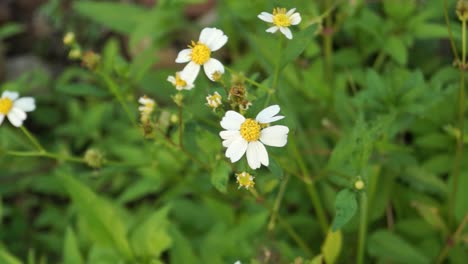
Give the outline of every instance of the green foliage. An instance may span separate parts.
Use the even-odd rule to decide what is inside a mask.
[[[5,116],[0,127],[0,263],[71,263],[196,263],[332,263],[461,263],[468,258],[466,225],[468,208],[468,171],[466,110],[459,106],[461,73],[448,44],[449,34],[441,1],[392,0],[374,1],[222,1],[190,0],[134,1],[65,1],[49,0],[31,14],[12,17],[34,17],[34,27],[23,21],[9,21],[0,27],[0,91],[14,91],[36,98],[36,111],[28,112],[23,129],[13,127]],[[266,146],[269,165],[255,170],[250,168],[245,156],[231,164],[220,138],[220,122],[228,109],[237,111],[251,119],[267,106],[276,104],[285,118],[261,127],[283,125],[290,128],[286,147]],[[178,52],[197,39],[203,27],[217,27],[228,36],[228,44],[210,54],[226,67],[220,82],[210,82],[201,68],[193,90],[178,91],[166,80],[186,65],[174,63]],[[270,12],[276,7],[295,8],[301,15],[302,23],[290,27],[294,38],[288,41],[283,34],[264,32],[273,25],[257,19],[260,12]],[[460,58],[462,47],[462,30],[452,1],[447,12],[454,43]],[[254,176],[255,185],[248,189],[239,187],[235,175],[244,171]],[[215,109],[209,108],[205,97],[215,92],[222,96],[222,105]],[[138,100],[145,95],[156,103],[146,119],[140,112],[147,111]],[[62,45],[65,32],[76,34],[72,43]],[[71,51],[80,51],[76,59],[70,60]],[[456,150],[462,153],[460,160],[455,159]],[[239,97],[248,109],[239,107]]]

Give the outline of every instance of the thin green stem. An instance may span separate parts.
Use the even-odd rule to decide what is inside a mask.
[[[461,65],[459,65],[460,71],[460,84],[458,100],[458,128],[459,132],[457,140],[454,165],[453,166],[451,191],[449,195],[448,206],[449,226],[453,227],[455,223],[454,218],[455,211],[456,205],[456,197],[457,191],[459,187],[458,185],[460,174],[461,165],[463,158],[464,136],[464,129],[465,97],[465,78],[466,56],[466,21],[462,19],[462,52]]]
[[[334,96],[333,89],[334,91],[333,56],[333,37],[334,31],[332,23],[332,17],[328,14],[325,19],[325,23],[326,31],[323,40],[324,59],[324,63],[325,77],[329,86],[331,92],[332,100]],[[332,7],[332,3],[331,0],[325,0],[325,9],[329,11]]]
[[[444,0],[444,15],[445,21],[449,35],[449,39],[451,47],[452,52],[455,58],[457,63],[460,61],[457,49],[455,43],[453,35],[451,28],[449,16],[448,11],[448,0]]]
[[[441,251],[437,259],[437,263],[439,264],[443,263],[443,262],[447,256],[450,248],[457,244],[459,239],[459,237],[462,233],[465,227],[465,226],[468,222],[468,213],[467,215],[466,213],[464,218],[455,232],[451,237],[451,239],[447,241],[444,247]]]
[[[20,128],[22,131],[31,142],[36,149],[40,152],[44,153],[46,152],[44,148],[39,142],[33,135],[33,134],[29,132],[29,131],[26,127],[22,126]]]
[[[41,157],[53,159],[61,161],[66,161],[80,163],[86,163],[84,159],[82,158],[75,157],[71,156],[65,156],[53,153],[47,152],[45,151],[46,150],[37,152],[31,151],[7,151],[6,154],[11,156],[28,157]]]
[[[273,230],[275,227],[275,221],[278,214],[279,209],[281,204],[282,199],[284,195],[287,184],[289,180],[289,174],[285,174],[287,175],[285,177],[281,183],[277,196],[274,203],[273,208],[268,226],[268,230]]]
[[[277,87],[280,73],[280,69],[282,57],[284,39],[281,35],[281,38],[278,44],[278,50],[276,54],[277,58],[275,65],[272,84],[271,88],[268,92],[267,97],[265,103],[265,107],[268,106],[272,97],[276,92]]]
[[[296,242],[299,247],[301,247],[308,256],[312,256],[314,255],[312,251],[307,245],[307,244],[298,234],[288,222],[279,215],[277,215],[277,219],[280,224],[291,238]],[[265,208],[271,212],[273,211],[273,207],[270,206],[258,193],[254,188],[250,188],[252,189],[249,189],[250,193],[258,200],[263,202],[259,203],[265,207]]]
[[[364,262],[364,254],[366,241],[367,229],[367,223],[368,207],[367,194],[364,192],[361,193],[360,206],[361,204],[360,213],[359,231],[358,244],[358,251],[356,264],[363,264]]]
[[[185,148],[183,146],[183,106],[181,105],[178,106],[179,126],[179,144],[181,149]]]

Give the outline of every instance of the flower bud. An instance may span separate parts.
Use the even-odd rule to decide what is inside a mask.
[[[63,39],[63,42],[66,46],[70,46],[75,43],[75,34],[73,32],[70,32],[66,33],[66,34]]]
[[[104,160],[104,156],[99,150],[93,149],[89,149],[85,152],[84,159],[87,165],[93,168],[97,169],[102,167]]]
[[[458,17],[461,21],[467,21],[468,19],[468,1],[466,0],[460,0],[457,2],[456,9],[456,13]]]

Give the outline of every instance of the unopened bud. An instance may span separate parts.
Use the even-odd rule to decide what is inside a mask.
[[[174,102],[177,104],[175,105],[182,106],[184,97],[182,93],[177,93],[176,95],[172,97]]]
[[[66,34],[63,39],[63,43],[68,46],[72,46],[70,45],[74,44],[75,40],[75,34],[73,32],[70,32],[66,33]]]
[[[84,159],[87,165],[93,168],[97,169],[102,167],[104,160],[104,156],[99,150],[93,149],[88,149],[85,154],[84,157]]]
[[[95,70],[100,63],[101,59],[100,55],[90,50],[85,53],[82,58],[82,65],[87,68],[91,70]]]
[[[356,190],[360,190],[364,189],[365,185],[365,183],[361,180],[357,180],[354,184],[354,186]]]
[[[71,59],[75,59],[73,60],[80,59],[82,55],[82,54],[80,49],[78,48],[74,48],[76,49],[73,49],[69,52],[68,57]]]
[[[467,21],[468,19],[468,1],[466,0],[460,0],[457,2],[456,9],[456,13],[458,17],[461,21]]]

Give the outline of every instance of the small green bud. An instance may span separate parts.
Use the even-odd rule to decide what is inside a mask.
[[[97,169],[102,167],[104,160],[104,155],[99,150],[93,149],[88,149],[85,154],[84,157],[84,159],[87,165],[93,168]]]
[[[66,34],[63,39],[63,42],[66,46],[70,46],[75,43],[75,34],[73,32],[70,32],[66,33]]]
[[[468,1],[466,0],[460,0],[457,2],[456,9],[456,13],[458,17],[461,21],[467,21],[468,19]]]

